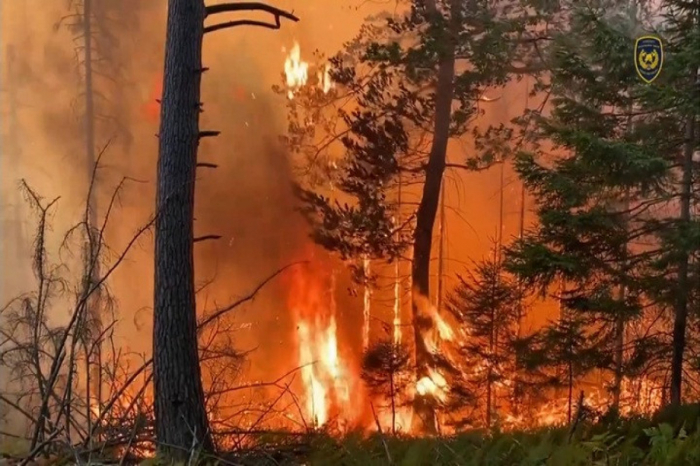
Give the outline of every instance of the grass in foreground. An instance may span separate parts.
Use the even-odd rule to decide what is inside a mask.
[[[366,466],[394,465],[399,466],[576,466],[590,465],[597,466],[627,465],[662,466],[700,465],[700,433],[697,426],[700,409],[697,405],[689,405],[658,415],[653,419],[609,420],[595,424],[581,424],[573,433],[568,429],[546,429],[537,431],[500,433],[470,432],[451,437],[428,438],[391,437],[377,434],[367,437],[358,434],[339,439],[323,434],[295,435],[272,435],[261,437],[257,449],[210,459],[193,457],[189,464],[245,465]],[[156,458],[140,462],[145,466],[165,465],[169,463]],[[99,464],[118,463],[118,459],[111,461],[100,461]],[[65,464],[72,461],[59,461],[48,464]],[[29,464],[48,463],[41,460]]]

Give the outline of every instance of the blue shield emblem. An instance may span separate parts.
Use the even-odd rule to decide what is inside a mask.
[[[635,66],[638,74],[645,83],[650,83],[656,79],[660,73],[663,63],[664,56],[662,42],[657,36],[644,36],[637,39],[635,45]]]

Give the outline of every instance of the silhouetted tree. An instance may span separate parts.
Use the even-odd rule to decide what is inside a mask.
[[[495,390],[496,384],[515,375],[515,356],[512,351],[513,343],[516,337],[516,326],[522,305],[521,292],[516,281],[512,279],[495,259],[485,259],[475,264],[474,270],[458,276],[459,283],[447,298],[447,309],[455,318],[466,335],[459,349],[462,357],[461,363],[469,373],[469,381],[472,386],[472,393],[485,386],[485,420],[488,427],[492,427],[493,417],[498,411],[498,397]]]
[[[593,1],[572,9],[569,31],[554,37],[552,48],[551,115],[537,119],[536,139],[549,141],[563,153],[555,158],[540,145],[533,153],[519,153],[515,168],[534,197],[539,224],[509,250],[507,266],[530,286],[546,294],[556,283],[565,283],[564,291],[557,296],[562,302],[562,318],[541,331],[537,353],[550,355],[542,360],[566,370],[555,379],[569,390],[569,418],[572,410],[573,385],[594,370],[612,371],[614,400],[619,398],[622,377],[638,375],[660,361],[659,357],[672,346],[674,356],[664,364],[671,367],[671,400],[679,404],[688,311],[693,299],[689,284],[697,269],[694,258],[698,256],[697,222],[690,218],[693,140],[687,115],[697,114],[698,108],[689,104],[699,63],[688,58],[691,12],[672,18],[659,32],[667,35],[665,72],[651,87],[639,80],[629,56],[637,32],[630,20],[629,2]],[[675,322],[672,339],[665,339],[664,317]],[[650,27],[648,17],[639,19]]]
[[[401,397],[405,393],[411,379],[410,375],[412,370],[409,350],[404,346],[389,340],[380,340],[370,346],[364,355],[362,363],[362,377],[372,395],[385,397],[389,398],[392,417],[392,432],[396,434],[396,408],[401,405]]]
[[[277,29],[280,25],[280,16],[297,21],[293,15],[259,3],[227,3],[206,7],[203,0],[168,0],[168,7],[163,90],[161,110],[157,180],[155,236],[155,261],[153,351],[156,433],[160,448],[174,458],[185,458],[193,447],[209,450],[213,447],[208,425],[198,354],[197,327],[193,262],[195,178],[199,140],[203,137],[218,135],[217,131],[199,131],[199,116],[202,110],[200,91],[202,72],[202,44],[205,33],[242,25],[251,25]],[[271,13],[275,19],[275,24],[246,20],[230,21],[205,27],[204,22],[209,15],[258,9]]]

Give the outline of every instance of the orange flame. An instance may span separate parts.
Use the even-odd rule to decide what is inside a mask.
[[[309,78],[309,63],[301,59],[301,51],[299,43],[295,41],[290,51],[285,60],[284,69],[288,91],[287,95],[290,100],[294,98],[295,92],[307,85]],[[316,71],[316,80],[315,84],[325,95],[335,86],[330,76],[330,66],[327,62],[324,66]]]
[[[301,368],[304,394],[305,414],[306,420],[312,420],[314,427],[321,427],[334,417],[338,417],[338,421],[345,424],[354,423],[359,417],[359,411],[352,409],[358,406],[351,402],[351,393],[358,393],[354,388],[358,381],[339,350],[338,334],[334,294],[335,290],[335,278],[331,277],[330,282],[320,279],[323,275],[300,269],[293,276],[288,302],[297,322],[297,339],[298,363]]]

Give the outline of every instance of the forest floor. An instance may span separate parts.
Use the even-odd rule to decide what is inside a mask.
[[[193,455],[187,464],[258,466],[302,465],[307,466],[478,466],[573,466],[648,465],[661,466],[700,465],[700,433],[698,429],[699,405],[690,405],[670,413],[663,413],[652,419],[630,419],[589,423],[581,422],[575,429],[563,428],[488,434],[476,431],[449,437],[415,438],[375,434],[370,436],[352,435],[338,438],[318,433],[303,435],[288,435],[278,434],[260,437],[257,446],[253,449],[215,458]],[[21,454],[8,448],[14,444],[6,438],[2,443],[1,466],[23,464]],[[77,464],[74,459],[37,459],[24,464],[28,466],[67,464]],[[138,462],[145,466],[158,466],[166,463],[157,459],[148,459]],[[81,464],[119,464],[121,459],[114,460],[90,461]]]

